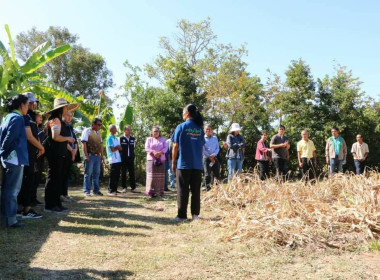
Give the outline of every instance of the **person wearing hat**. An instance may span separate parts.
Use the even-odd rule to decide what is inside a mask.
[[[24,219],[37,219],[42,217],[42,215],[38,214],[31,208],[34,186],[35,174],[34,170],[37,159],[44,154],[45,150],[41,143],[39,142],[37,125],[35,121],[35,115],[36,117],[35,109],[36,109],[38,100],[37,100],[32,92],[27,92],[22,94],[28,98],[28,109],[27,113],[24,117],[25,128],[28,142],[27,146],[28,152],[29,166],[25,166],[24,168],[22,184],[17,200],[18,200],[18,209],[17,214]]]
[[[70,104],[63,98],[58,98],[54,100],[54,109],[44,114],[49,116],[47,127],[48,137],[45,141],[46,152],[48,161],[47,179],[45,186],[45,212],[59,213],[68,209],[62,205],[60,198],[64,182],[67,178],[66,164],[67,148],[68,144],[74,143],[75,139],[71,135],[62,118],[67,112],[76,110],[79,106],[79,104]]]
[[[230,133],[227,137],[226,141],[227,149],[227,153],[226,158],[227,156],[228,172],[228,180],[230,181],[234,174],[240,174],[242,171],[242,167],[244,159],[245,145],[245,141],[242,135],[240,135],[241,128],[238,123],[233,123],[231,126]]]

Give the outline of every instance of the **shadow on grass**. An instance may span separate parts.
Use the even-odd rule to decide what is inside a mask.
[[[26,269],[17,269],[12,272],[7,273],[11,278],[6,279],[47,279],[51,280],[56,279],[82,279],[108,279],[113,280],[132,279],[133,273],[129,271],[113,270],[80,269],[60,270],[52,270],[40,268],[30,268]],[[0,274],[1,279],[3,279],[1,276],[3,271]]]
[[[86,211],[86,208],[82,208],[81,210],[85,213],[87,217],[98,219],[101,218],[111,218],[116,217],[132,221],[135,221],[151,223],[166,225],[172,224],[169,218],[164,217],[148,216],[138,214],[130,213],[126,211],[112,210],[108,210],[98,209],[92,212]]]
[[[151,227],[146,225],[134,224],[128,224],[122,221],[120,221],[110,220],[109,217],[105,218],[101,218],[87,219],[82,217],[74,216],[69,216],[64,219],[64,221],[72,223],[82,225],[99,225],[113,228],[117,227],[122,228],[134,228],[145,229],[149,230],[153,228]]]
[[[108,235],[117,236],[139,236],[144,237],[148,236],[146,234],[138,233],[124,232],[120,232],[115,230],[86,227],[74,226],[76,227],[70,226],[58,226],[58,231],[65,233],[82,234],[86,234],[98,236],[110,236]]]
[[[30,264],[37,254],[41,249],[51,233],[55,231],[66,233],[83,234],[98,236],[139,236],[146,237],[144,233],[125,230],[127,228],[131,229],[152,230],[152,227],[143,223],[170,224],[170,219],[166,218],[141,215],[129,213],[128,209],[139,208],[145,208],[144,206],[128,201],[104,197],[89,200],[85,199],[70,203],[63,203],[70,208],[70,212],[63,214],[57,214],[43,213],[43,218],[38,220],[24,220],[26,227],[17,229],[4,229],[0,230],[0,279],[125,279],[130,277],[134,274],[128,271],[103,271],[92,269],[53,270],[38,268],[29,268]],[[51,256],[51,260],[46,265],[53,268],[56,256]],[[42,213],[44,209],[37,207],[36,211]],[[44,192],[40,188],[39,193]],[[132,198],[129,195],[126,199]],[[62,221],[66,223],[59,224]]]

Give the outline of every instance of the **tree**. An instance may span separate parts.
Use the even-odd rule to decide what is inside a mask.
[[[74,94],[76,96],[82,96],[86,99],[90,99],[96,96],[97,92],[101,89],[105,90],[113,86],[112,75],[111,71],[106,67],[106,63],[104,59],[101,55],[92,53],[87,49],[78,44],[79,37],[75,34],[71,34],[67,28],[55,27],[49,27],[48,31],[42,32],[33,28],[29,31],[20,33],[16,38],[17,43],[16,52],[19,57],[25,61],[29,56],[34,48],[43,42],[47,41],[53,47],[64,44],[71,44],[71,51],[52,61],[39,70],[40,73],[45,73],[49,79],[59,86]]]
[[[14,46],[9,28],[6,24],[5,26],[10,44],[10,55],[2,42],[0,40],[0,53],[2,60],[0,67],[0,95],[1,103],[4,104],[6,98],[29,91],[33,91],[40,99],[41,102],[46,104],[51,102],[56,97],[63,97],[70,102],[76,101],[76,98],[64,89],[59,87],[53,83],[42,73],[37,73],[37,71],[47,63],[55,59],[70,50],[70,45],[65,45],[52,49],[48,42],[43,43],[32,50],[31,54],[24,64],[20,65],[15,56]]]

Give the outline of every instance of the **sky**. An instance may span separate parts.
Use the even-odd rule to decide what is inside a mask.
[[[122,64],[127,60],[132,64],[142,67],[147,63],[151,63],[161,51],[158,44],[159,38],[163,36],[171,37],[177,33],[176,26],[179,20],[186,19],[192,22],[198,22],[210,17],[213,31],[218,37],[218,43],[231,44],[237,47],[246,42],[249,55],[243,59],[248,63],[248,71],[266,81],[268,69],[277,74],[283,75],[292,60],[301,58],[310,66],[313,77],[318,78],[334,74],[334,65],[341,64],[352,70],[354,77],[359,77],[362,82],[362,89],[370,96],[378,100],[380,93],[379,83],[380,73],[380,1],[328,0],[261,1],[189,0],[185,1],[163,0],[141,0],[137,1],[121,0],[68,0],[64,1],[30,0],[6,1],[0,0],[0,40],[7,45],[8,39],[3,25],[8,23],[14,38],[19,33],[29,30],[33,26],[42,31],[47,30],[49,26],[67,27],[71,33],[79,35],[82,46],[89,48],[91,52],[98,53],[104,57],[108,67],[113,73],[115,88],[110,90],[111,96],[124,84],[126,70]]]

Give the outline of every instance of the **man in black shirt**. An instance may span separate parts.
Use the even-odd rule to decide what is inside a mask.
[[[136,189],[135,173],[134,166],[134,161],[135,153],[134,155],[135,143],[135,138],[131,134],[131,126],[127,124],[124,128],[124,136],[120,137],[120,142],[122,149],[121,153],[122,165],[122,181],[123,193],[127,193],[126,174],[128,170],[129,175],[129,179],[131,190],[131,192],[136,193],[140,193],[140,191]]]

